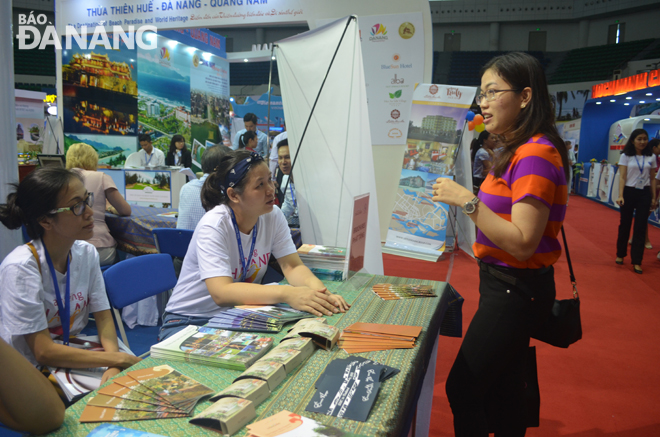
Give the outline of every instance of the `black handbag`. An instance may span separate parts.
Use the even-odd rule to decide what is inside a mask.
[[[582,338],[582,331],[580,311],[580,301],[575,278],[569,253],[563,226],[561,230],[570,274],[570,278],[573,289],[573,299],[555,300],[551,313],[547,320],[536,331],[531,337],[557,347],[566,348]]]

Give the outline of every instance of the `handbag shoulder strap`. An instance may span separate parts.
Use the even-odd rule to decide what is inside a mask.
[[[42,274],[41,265],[39,257],[36,249],[32,242],[27,243],[27,245],[30,249],[37,263],[40,273],[41,274]]]
[[[569,269],[570,279],[571,283],[573,287],[573,295],[574,299],[579,300],[579,295],[577,290],[576,281],[570,257],[569,248],[568,250],[567,242],[563,225],[562,224],[561,230],[564,246],[566,256]]]

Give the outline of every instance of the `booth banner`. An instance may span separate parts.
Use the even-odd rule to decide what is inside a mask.
[[[593,163],[590,170],[588,186],[587,191],[587,197],[591,197],[593,198],[598,197],[598,193],[599,183],[601,172],[601,163]]]
[[[95,45],[90,50],[92,35],[87,35],[82,48],[74,39],[70,49],[62,51],[63,115],[64,131],[73,134],[90,134],[120,136],[137,136],[137,74],[137,51],[133,48],[128,48],[122,39],[117,49],[107,49],[102,45]]]
[[[598,200],[604,203],[612,204],[611,198],[615,195],[615,201],[618,196],[613,193],[613,185],[616,178],[616,166],[609,164],[600,164],[600,175],[598,185],[597,196]],[[618,182],[617,184],[617,191],[618,189]]]
[[[366,82],[372,141],[376,145],[401,144],[408,135],[411,101],[415,84],[423,82],[424,64],[424,43],[423,20],[421,13],[408,13],[387,15],[358,17]]]
[[[259,129],[267,133],[268,128],[281,128],[284,124],[284,113],[282,100],[281,96],[270,95],[270,123],[268,123],[268,94],[267,92],[255,99],[249,96],[245,100],[242,104],[233,103],[232,106],[236,117],[241,119],[248,113],[252,113],[256,115],[258,119],[257,123]]]
[[[15,105],[16,127],[17,149],[18,153],[31,152],[41,152],[44,139],[44,100],[47,94],[40,92],[28,92],[21,90],[15,90]]]
[[[390,227],[387,236],[386,247],[439,256],[444,251],[445,245],[449,206],[432,201],[432,186],[439,177],[454,178],[455,162],[465,123],[465,118],[476,93],[476,88],[428,84],[421,84],[414,90],[410,124],[400,180]]]

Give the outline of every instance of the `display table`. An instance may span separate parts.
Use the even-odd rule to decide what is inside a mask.
[[[269,397],[257,407],[257,421],[270,416],[284,409],[310,417],[319,422],[365,436],[398,436],[407,434],[424,378],[437,341],[440,326],[451,297],[446,283],[402,278],[358,274],[346,282],[325,282],[329,290],[343,296],[353,307],[346,313],[327,317],[328,323],[343,328],[356,322],[366,322],[422,326],[423,330],[414,348],[382,351],[358,354],[400,369],[400,373],[382,384],[380,392],[367,421],[363,423],[304,411],[315,391],[314,383],[332,359],[348,357],[347,353],[336,347],[331,351],[317,350],[309,359],[286,378]],[[232,370],[147,358],[130,369],[134,370],[167,363],[182,373],[218,391],[230,385],[241,372]],[[122,422],[122,426],[168,436],[218,436],[219,434],[188,423],[189,418]],[[438,297],[390,301],[383,301],[370,290],[373,284],[381,282],[426,284],[433,285]],[[49,435],[58,436],[84,436],[99,424],[79,424],[78,419],[90,395],[67,409],[63,427]],[[212,404],[205,400],[194,409],[196,415]],[[284,331],[273,336],[276,344],[285,335]],[[244,427],[236,436],[243,436],[247,433]]]
[[[131,205],[132,215],[123,217],[106,212],[105,220],[111,234],[117,242],[117,249],[137,256],[147,254],[157,253],[154,239],[152,233],[153,229],[158,228],[176,228],[177,217],[163,217],[158,215],[169,212],[176,212],[178,209],[147,207]]]

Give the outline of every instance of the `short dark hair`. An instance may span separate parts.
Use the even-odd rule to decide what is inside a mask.
[[[229,153],[229,149],[223,145],[215,145],[215,146],[207,148],[204,152],[201,159],[201,164],[202,172],[206,174],[210,174],[219,166],[221,161],[223,157]]]
[[[8,195],[6,204],[0,205],[0,222],[9,229],[17,229],[25,225],[30,238],[34,239],[41,238],[45,232],[39,222],[43,217],[53,217],[52,211],[56,209],[59,195],[69,184],[72,179],[76,178],[83,182],[82,178],[77,172],[57,167],[48,166],[35,170],[27,175],[19,184],[11,184],[16,190]]]
[[[227,174],[241,161],[248,158],[253,152],[246,150],[236,150],[228,153],[222,157],[216,170],[209,174],[203,185],[201,192],[201,197],[202,205],[207,212],[220,204],[227,204],[228,198],[225,192],[220,188],[220,184],[225,180]],[[253,166],[245,177],[232,187],[236,193],[242,194],[249,177],[249,173],[253,170]],[[265,161],[260,161],[257,165],[261,165]]]
[[[244,122],[251,122],[256,125],[257,123],[258,125],[258,119],[256,115],[257,114],[251,113],[246,113],[243,118]]]
[[[278,142],[277,145],[278,151],[279,149],[279,148],[284,146],[288,146],[288,139],[286,138]]]
[[[649,147],[652,149],[656,147],[660,146],[660,139],[656,138],[655,138],[649,141]]]
[[[648,132],[643,129],[636,129],[632,131],[632,132],[624,148],[622,153],[628,156],[633,156],[636,154],[635,149],[634,142],[637,136],[644,134],[648,137]],[[652,148],[648,142],[646,148],[642,152],[642,156],[652,156]]]
[[[152,142],[152,138],[150,134],[140,134],[138,138],[138,142],[146,141],[148,142]]]

